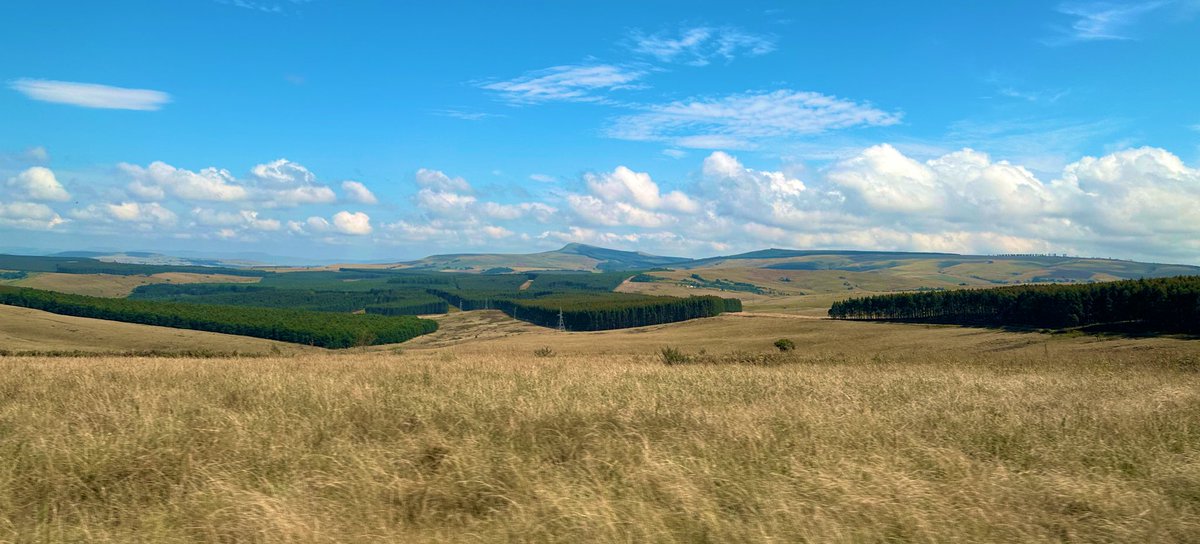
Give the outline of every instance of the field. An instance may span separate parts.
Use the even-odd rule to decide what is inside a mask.
[[[1105,541],[1190,542],[1200,535],[1200,344],[1171,338],[1128,339],[732,314],[671,325],[589,333],[560,333],[485,311],[441,315],[439,331],[401,345],[277,358],[6,357],[0,364],[0,540],[206,542],[263,541],[836,541]],[[734,352],[768,352],[778,336],[795,339],[799,350],[773,367],[721,362]],[[715,364],[665,366],[657,351],[665,345],[712,354]]]
[[[259,354],[312,352],[318,348],[243,336],[135,324],[60,315],[26,308],[0,305],[0,349],[12,352],[84,352],[99,353],[155,352],[166,354],[206,353],[223,354]]]
[[[136,288],[143,285],[166,283],[177,284],[204,283],[256,283],[262,278],[219,274],[204,274],[169,272],[146,275],[74,274],[47,272],[33,272],[28,277],[17,280],[0,280],[0,285],[8,285],[102,297],[123,297],[128,295]]]

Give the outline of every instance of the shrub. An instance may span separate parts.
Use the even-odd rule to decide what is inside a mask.
[[[547,346],[546,346],[535,349],[533,353],[536,357],[546,358],[547,357],[551,357],[555,355],[553,349]]]
[[[676,348],[670,347],[664,347],[660,352],[663,363],[669,366],[673,365],[686,364],[691,362],[692,358]]]
[[[775,341],[774,346],[781,352],[786,352],[791,351],[795,349],[795,343],[789,339],[783,338]]]

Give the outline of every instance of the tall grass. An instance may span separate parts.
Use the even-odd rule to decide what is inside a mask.
[[[540,358],[424,352],[315,355],[297,359],[0,358],[0,541],[249,542],[619,541],[624,542],[1097,541],[1200,542],[1200,374],[1189,360],[1126,352],[1092,360],[1051,360],[998,353],[971,359],[930,356],[919,361],[860,356],[801,355],[790,365],[663,365],[658,355]]]

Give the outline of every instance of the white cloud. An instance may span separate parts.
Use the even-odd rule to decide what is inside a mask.
[[[534,173],[529,176],[529,179],[542,183],[554,183],[558,181],[556,177],[546,174]]]
[[[593,102],[605,100],[597,92],[637,88],[637,82],[646,76],[646,71],[621,66],[602,64],[591,65],[563,65],[530,72],[512,80],[487,83],[480,86],[485,89],[500,92],[510,102],[527,104],[556,101]]]
[[[38,203],[22,202],[0,202],[0,225],[29,230],[48,230],[67,222],[46,205]]]
[[[278,207],[288,207],[309,204],[328,204],[336,201],[336,195],[331,188],[318,184],[316,175],[302,165],[285,158],[281,158],[271,162],[254,166],[251,170],[251,178],[258,184],[257,199],[264,201],[267,206]]]
[[[668,157],[676,159],[681,159],[687,156],[687,152],[679,149],[670,148],[662,150],[662,154]]]
[[[343,234],[354,235],[366,235],[371,233],[373,229],[370,224],[370,217],[366,214],[362,212],[356,212],[340,211],[334,215],[332,223],[335,230]]]
[[[473,191],[470,185],[463,177],[454,177],[452,178],[441,171],[422,168],[416,172],[416,181],[421,186],[435,191],[469,193]]]
[[[234,227],[245,229],[270,232],[280,230],[282,225],[278,219],[259,218],[259,212],[250,210],[230,211],[223,211],[201,208],[195,208],[191,211],[197,224],[205,226],[226,227]]]
[[[678,34],[662,32],[648,36],[636,30],[632,35],[632,49],[636,52],[652,56],[663,62],[679,62],[695,66],[703,66],[708,64],[715,58],[730,60],[739,55],[758,56],[775,51],[774,37],[752,35],[736,28],[695,27],[682,30]]]
[[[332,189],[326,186],[314,185],[305,185],[290,188],[264,191],[263,196],[267,206],[295,206],[307,204],[328,204],[336,201],[336,195]]]
[[[251,176],[267,186],[290,187],[301,185],[313,185],[316,181],[316,176],[304,166],[284,158],[281,158],[271,162],[254,166],[251,170]]]
[[[35,166],[24,170],[16,176],[8,180],[8,185],[15,188],[29,198],[33,200],[52,201],[66,201],[70,199],[70,195],[57,180],[54,173],[48,168]]]
[[[379,203],[376,197],[363,183],[355,181],[348,180],[342,182],[341,186],[348,199],[354,202],[371,205]]]
[[[156,203],[123,202],[116,204],[107,204],[99,207],[91,206],[82,213],[81,217],[90,217],[95,218],[97,211],[104,213],[113,219],[123,222],[150,224],[165,226],[170,226],[175,224],[177,220],[176,214],[170,210]]]
[[[758,140],[816,134],[836,129],[869,126],[889,126],[900,122],[900,114],[883,111],[870,105],[812,92],[781,90],[773,92],[758,92],[739,94],[714,99],[698,98],[645,107],[644,112],[616,118],[606,132],[611,137],[628,140],[667,142],[680,147],[701,148],[752,148]]]
[[[124,163],[118,164],[118,169],[133,178],[133,182],[128,187],[131,192],[140,197],[150,199],[160,199],[168,193],[183,200],[212,201],[238,201],[247,199],[250,195],[246,188],[240,185],[229,171],[210,167],[197,172],[178,168],[156,160],[145,168],[135,165]]]
[[[608,202],[630,202],[641,208],[651,210],[662,209],[675,212],[692,213],[698,210],[698,204],[685,194],[679,191],[673,191],[663,195],[648,173],[635,172],[624,166],[618,166],[613,172],[599,175],[589,173],[584,177],[591,193]]]
[[[538,202],[527,202],[515,204],[503,204],[492,202],[484,202],[479,207],[479,211],[491,219],[512,221],[526,217],[531,217],[540,222],[546,222],[552,219],[558,210],[552,206]]]
[[[125,203],[107,205],[109,213],[116,219],[120,221],[150,223],[156,223],[164,225],[171,225],[175,223],[177,218],[176,214],[156,203],[123,202]]]
[[[286,159],[279,159],[271,162],[257,165],[251,169],[248,181],[239,180],[227,170],[213,167],[205,168],[197,172],[178,168],[157,160],[146,167],[123,163],[118,165],[118,169],[133,179],[126,187],[131,195],[145,201],[160,201],[170,196],[186,201],[232,202],[259,201],[268,207],[291,207],[308,204],[328,204],[337,201],[336,193],[330,187],[316,183],[316,176],[304,166]]]
[[[321,217],[315,216],[310,217],[303,221],[287,221],[287,230],[294,234],[308,236],[331,234],[341,234],[355,236],[363,236],[371,234],[373,230],[370,222],[370,218],[366,213],[358,212],[340,211],[333,215],[332,220],[327,220]]]
[[[1112,40],[1129,40],[1134,38],[1128,31],[1141,17],[1170,3],[1170,1],[1139,1],[1118,3],[1102,2],[1074,2],[1062,4],[1058,8],[1058,12],[1075,18],[1069,29],[1060,29],[1060,36],[1046,42],[1052,45],[1074,42]]]
[[[93,108],[152,111],[161,109],[171,98],[169,94],[155,90],[122,88],[96,84],[22,78],[10,83],[10,87],[35,100]]]
[[[513,235],[513,232],[505,228],[496,226],[486,226],[481,229],[489,238],[498,239],[506,238]]]
[[[1200,240],[1200,170],[1186,166],[1178,157],[1162,149],[1145,147],[1122,151],[1101,157],[1085,157],[1067,166],[1059,183],[1061,187],[1075,198],[1069,205],[1076,219],[1105,236],[1126,236],[1149,239],[1161,243],[1187,236],[1193,241]]]

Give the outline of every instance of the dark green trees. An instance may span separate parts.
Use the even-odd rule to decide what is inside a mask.
[[[835,303],[828,312],[831,317],[842,319],[906,320],[953,324],[1058,328],[1117,323],[1139,323],[1164,332],[1200,332],[1200,275],[1167,278],[1117,281],[1097,284],[1018,286],[987,289],[893,294],[852,299]]]

